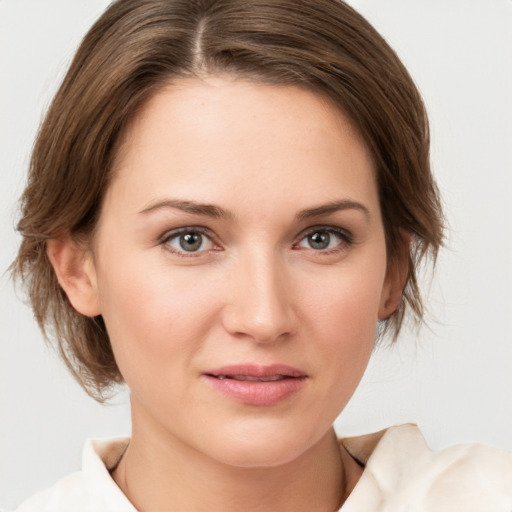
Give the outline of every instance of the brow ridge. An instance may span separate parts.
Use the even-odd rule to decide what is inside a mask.
[[[189,200],[171,199],[163,199],[152,203],[138,213],[145,214],[161,209],[170,208],[178,209],[187,213],[206,216],[219,219],[233,219],[234,215],[230,212],[218,206],[210,204],[197,202]],[[360,202],[348,199],[343,199],[314,207],[305,209],[297,213],[295,217],[298,221],[302,221],[321,216],[332,214],[342,210],[353,209],[361,211],[367,218],[370,218],[370,213],[367,207]]]
[[[330,214],[349,209],[353,209],[361,211],[368,219],[371,217],[369,209],[363,204],[357,201],[346,199],[334,201],[332,202],[303,210],[297,213],[296,218],[299,220],[307,220],[312,218]]]
[[[150,204],[138,213],[145,214],[161,209],[170,208],[178,209],[187,213],[206,216],[219,219],[226,218],[230,219],[234,217],[230,212],[216,205],[199,203],[194,201],[175,199],[164,199]]]

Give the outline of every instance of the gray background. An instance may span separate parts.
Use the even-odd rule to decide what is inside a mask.
[[[380,347],[375,353],[364,380],[336,426],[343,435],[367,432],[405,421],[418,422],[431,446],[438,449],[457,442],[479,441],[512,451],[512,336],[509,326],[512,310],[512,34],[512,1],[506,0],[355,0],[350,2],[372,21],[404,59],[424,96],[431,117],[433,166],[443,194],[450,225],[448,245],[439,258],[437,272],[430,288],[431,324],[418,335],[405,331],[395,347]],[[17,298],[6,275],[0,277],[0,505],[11,509],[26,497],[80,466],[81,447],[85,438],[130,434],[127,393],[121,393],[112,406],[100,406],[86,396],[67,374],[52,352],[46,348],[29,309]],[[4,273],[15,254],[18,238],[14,231],[17,197],[21,193],[32,141],[43,111],[60,81],[79,40],[108,2],[103,0],[0,0],[0,274]]]

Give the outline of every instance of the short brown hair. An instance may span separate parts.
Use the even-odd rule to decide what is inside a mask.
[[[442,215],[437,189],[430,170],[428,122],[422,100],[408,72],[388,44],[364,18],[340,0],[116,0],[86,34],[40,128],[31,159],[28,181],[22,200],[22,214],[18,227],[24,238],[12,270],[25,284],[37,320],[47,338],[53,338],[71,372],[90,395],[101,401],[109,386],[122,380],[116,364],[102,317],[87,318],[74,310],[57,281],[47,255],[46,241],[65,234],[87,241],[97,224],[102,199],[109,184],[118,141],[125,127],[153,94],[174,79],[223,72],[267,83],[301,86],[326,96],[348,116],[363,137],[374,157],[389,261],[396,261],[405,232],[411,234],[408,280],[397,312],[386,322],[397,336],[407,308],[418,321],[423,318],[423,307],[416,277],[417,266],[427,253],[435,257],[442,242]]]

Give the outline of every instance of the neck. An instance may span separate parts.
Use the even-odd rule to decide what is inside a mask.
[[[184,510],[197,512],[216,510],[227,512],[243,510],[247,512],[259,511],[300,512],[313,510],[327,512],[334,512],[338,509],[351,491],[360,476],[361,470],[352,458],[340,448],[332,429],[321,440],[293,461],[274,467],[237,467],[214,460],[169,435],[163,437],[151,432],[150,436],[135,422],[130,444],[117,468],[111,476],[139,512],[155,510]]]

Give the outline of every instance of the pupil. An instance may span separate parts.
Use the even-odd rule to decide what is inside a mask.
[[[197,233],[187,233],[189,234],[182,235],[179,240],[180,246],[183,250],[188,251],[194,251],[200,248],[202,243],[202,236]]]
[[[317,232],[309,235],[309,241],[312,248],[317,249],[324,249],[328,247],[330,242],[330,237],[329,233],[325,232]]]

